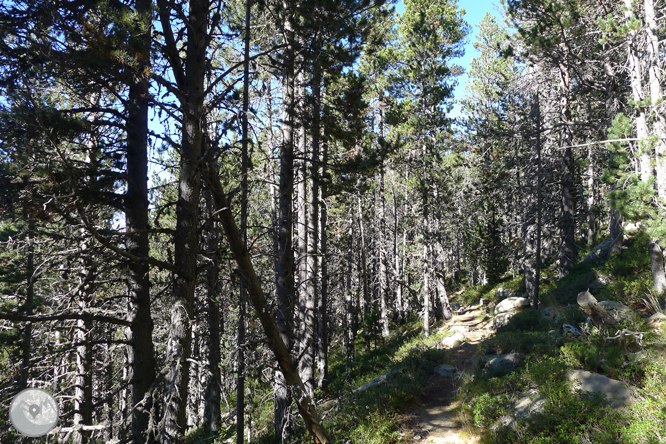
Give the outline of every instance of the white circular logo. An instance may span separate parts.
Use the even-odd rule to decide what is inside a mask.
[[[29,437],[39,437],[45,435],[54,428],[58,420],[59,410],[57,402],[50,394],[43,390],[33,388],[29,388],[20,392],[13,400],[10,406],[10,420],[12,424],[19,433]]]

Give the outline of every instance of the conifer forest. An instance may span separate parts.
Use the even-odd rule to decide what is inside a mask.
[[[478,23],[468,23],[465,12],[481,6],[462,0],[4,0],[0,10],[0,443],[101,443],[662,443],[666,442],[666,104],[666,2],[662,0],[498,0]],[[26,388],[43,388],[58,402],[58,424],[42,438],[25,437],[11,425],[9,411],[11,400]],[[624,403],[568,382],[592,373],[632,389],[631,400]],[[457,441],[426,419],[431,405],[450,406]],[[469,43],[476,50],[464,68],[460,62]]]

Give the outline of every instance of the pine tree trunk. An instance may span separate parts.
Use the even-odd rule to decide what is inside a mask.
[[[210,227],[206,230],[207,246],[210,256],[210,265],[207,271],[206,289],[207,303],[206,307],[208,320],[207,369],[207,379],[204,400],[204,430],[208,433],[215,434],[221,429],[221,413],[220,409],[221,397],[221,377],[220,370],[221,358],[220,343],[221,335],[220,328],[219,283],[218,277],[220,270],[219,264],[220,256],[218,252],[220,239],[218,225],[215,220],[211,220]],[[206,196],[207,212],[210,218],[214,212],[213,197],[208,192]]]
[[[423,218],[422,223],[422,229],[423,255],[422,262],[423,286],[422,290],[424,303],[423,306],[423,330],[425,337],[429,337],[430,307],[430,290],[429,286],[430,270],[429,245],[430,240],[429,231],[429,218],[428,195],[429,190],[428,183],[427,158],[427,147],[424,143],[422,149],[423,172],[422,185],[423,189],[422,194],[422,214]]]
[[[320,63],[315,61],[312,87],[314,102],[313,108],[311,186],[310,208],[311,212],[310,219],[309,252],[308,257],[310,266],[308,267],[313,277],[313,285],[310,285],[308,291],[313,293],[312,298],[316,299],[317,307],[317,348],[317,386],[321,388],[328,377],[328,339],[327,335],[328,323],[327,309],[328,299],[328,284],[326,264],[326,229],[327,217],[325,199],[325,183],[320,180],[325,177],[328,158],[327,142],[321,143],[321,107],[322,93],[321,89],[322,75]],[[320,286],[319,298],[316,298],[318,282]],[[320,157],[320,144],[322,152]]]
[[[26,274],[26,284],[25,315],[29,316],[33,314],[34,292],[35,277],[34,260],[34,242],[35,220],[24,210],[24,216],[28,221],[28,240],[27,251]],[[24,390],[28,385],[30,367],[32,335],[32,322],[26,322],[23,333],[23,338],[21,364],[18,387],[19,391]]]
[[[137,32],[136,38],[140,40],[140,52],[144,56],[136,58],[138,66],[132,82],[129,86],[129,100],[127,122],[127,191],[125,199],[125,207],[128,235],[126,239],[127,252],[143,260],[128,262],[127,281],[129,302],[128,307],[128,318],[131,323],[128,333],[130,345],[127,353],[131,369],[132,437],[135,444],[154,443],[155,430],[150,430],[151,426],[152,397],[144,398],[155,380],[156,374],[155,356],[152,337],[153,331],[153,320],[151,316],[150,285],[150,267],[147,260],[150,250],[149,242],[148,187],[148,133],[149,81],[146,75],[150,68],[151,22],[150,13],[153,3],[148,0],[137,0],[135,4],[136,12],[142,17],[139,21],[144,28]]]
[[[249,140],[248,121],[249,99],[249,74],[250,30],[251,8],[250,0],[246,0],[245,5],[244,61],[243,90],[241,168],[241,206],[240,235],[244,248],[247,248],[247,223],[248,201],[248,177],[249,169],[248,146]],[[246,331],[245,320],[245,288],[247,283],[241,278],[239,291],[238,332],[237,338],[238,352],[237,383],[237,409],[236,440],[237,444],[243,444],[245,440],[245,338]]]
[[[636,104],[637,109],[635,118],[636,120],[636,135],[639,140],[639,149],[640,154],[638,160],[641,181],[648,181],[652,175],[652,169],[650,163],[650,155],[648,151],[640,146],[648,136],[648,129],[644,106],[639,105],[645,97],[642,81],[643,76],[641,62],[638,55],[639,53],[637,46],[638,38],[637,31],[630,29],[627,33],[627,57],[628,61],[630,82],[632,93],[632,98]],[[630,22],[634,16],[632,0],[624,0],[624,12],[626,21]]]
[[[575,215],[576,211],[575,194],[575,164],[572,147],[573,135],[570,125],[572,121],[570,98],[570,68],[566,61],[559,64],[560,78],[561,110],[561,121],[565,124],[561,137],[561,146],[563,150],[562,178],[561,186],[562,198],[561,202],[562,222],[558,271],[560,277],[566,276],[574,266],[576,257],[575,244]],[[569,52],[565,49],[565,54]]]
[[[199,204],[201,185],[201,160],[204,129],[204,81],[206,68],[207,27],[210,3],[206,0],[190,0],[187,31],[186,59],[183,82],[178,86],[182,95],[181,102],[183,120],[178,184],[179,188],[178,199],[176,206],[175,267],[178,271],[176,276],[166,355],[166,364],[169,368],[164,396],[164,414],[160,442],[166,444],[174,444],[180,441],[186,430],[186,412],[189,386],[192,331],[196,276],[196,262],[198,247],[198,236]],[[171,60],[174,73],[178,70],[180,65]],[[170,11],[159,11],[168,15]]]
[[[281,338],[287,349],[291,351],[291,336],[293,332],[293,311],[295,295],[294,280],[294,258],[292,242],[293,218],[292,202],[294,183],[294,119],[295,109],[294,86],[294,41],[291,5],[287,0],[283,0],[282,7],[285,17],[284,33],[287,44],[285,50],[283,64],[282,87],[283,106],[282,113],[282,140],[280,156],[280,173],[278,215],[278,244],[276,277],[277,281],[277,324]],[[288,415],[291,403],[291,398],[282,372],[276,370],[274,393],[274,424],[276,436],[280,439],[285,440],[290,432],[289,419]]]
[[[662,204],[666,203],[666,119],[664,106],[662,102],[663,98],[661,84],[663,76],[663,65],[660,59],[660,44],[659,39],[660,29],[656,17],[654,0],[644,0],[645,20],[645,31],[647,39],[648,77],[652,111],[650,115],[653,120],[653,127],[652,134],[656,136],[654,143],[654,150],[656,162],[655,169],[655,175],[657,192]]]

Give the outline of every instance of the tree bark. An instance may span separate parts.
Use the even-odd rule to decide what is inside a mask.
[[[206,285],[208,328],[208,337],[207,378],[204,401],[204,429],[207,433],[214,434],[220,430],[221,424],[221,377],[220,368],[221,360],[220,341],[221,337],[220,320],[219,289],[219,268],[220,255],[218,251],[219,247],[219,229],[216,220],[210,220],[210,227],[206,230],[207,246],[211,263],[207,273]],[[207,214],[212,217],[214,210],[213,198],[210,193],[206,193]]]
[[[167,444],[176,444],[186,431],[186,409],[188,397],[193,316],[196,276],[196,262],[198,247],[199,204],[201,185],[201,165],[204,130],[204,83],[206,67],[206,49],[208,41],[207,27],[210,3],[206,0],[190,0],[185,56],[186,60],[183,80],[179,85],[183,120],[178,185],[178,200],[176,206],[175,267],[178,271],[176,276],[166,355],[166,365],[170,367],[167,376],[167,388],[164,394],[164,417],[162,421],[160,442]],[[176,79],[182,74],[179,60],[170,60]],[[166,26],[171,26],[169,10],[163,11],[160,7],[160,14],[166,15]]]
[[[294,280],[294,258],[292,242],[293,220],[293,211],[292,202],[294,182],[294,117],[295,111],[294,88],[294,44],[292,6],[288,0],[282,0],[282,8],[285,16],[284,33],[286,44],[283,61],[282,88],[283,105],[282,114],[282,139],[280,155],[280,166],[278,216],[278,244],[276,278],[277,312],[277,325],[287,350],[291,349],[290,337],[293,333],[293,311],[295,295]],[[274,424],[276,436],[280,439],[285,439],[289,433],[288,412],[291,400],[283,373],[278,371],[275,374],[274,401]]]
[[[249,139],[248,122],[249,98],[249,64],[251,7],[250,0],[246,0],[245,5],[244,59],[242,120],[241,175],[241,211],[240,232],[242,245],[247,249],[247,222],[248,200],[248,171],[249,167],[248,148]],[[237,379],[237,419],[236,430],[237,444],[243,444],[245,432],[245,358],[244,354],[245,340],[245,289],[246,283],[241,278],[239,291],[238,332],[237,338],[238,352]]]
[[[562,217],[561,226],[561,234],[558,273],[560,278],[566,276],[574,266],[576,254],[575,245],[575,216],[576,212],[575,193],[575,164],[572,147],[573,139],[573,134],[570,126],[572,119],[570,100],[570,67],[566,60],[559,64],[560,78],[561,110],[561,120],[565,125],[563,129],[560,143],[563,150],[562,177],[561,188],[562,195],[561,206]],[[566,55],[569,49],[563,44]]]
[[[649,242],[649,250],[651,269],[653,280],[653,290],[658,294],[662,294],[666,286],[666,274],[664,268],[664,258],[662,249],[659,244],[659,239],[654,238]]]
[[[136,61],[138,65],[129,88],[129,99],[127,119],[127,192],[125,198],[125,207],[128,235],[126,239],[127,252],[143,260],[137,261],[128,261],[127,271],[128,303],[128,319],[131,323],[128,340],[132,343],[127,352],[131,374],[131,392],[132,438],[135,444],[153,443],[156,431],[150,429],[152,405],[152,399],[148,398],[142,403],[144,397],[154,382],[156,375],[156,365],[152,338],[153,330],[153,320],[151,314],[150,287],[150,266],[147,259],[150,252],[148,202],[148,134],[149,82],[147,75],[150,69],[151,15],[152,2],[148,0],[136,0],[135,5],[136,12],[139,16],[140,27],[135,36],[138,56]]]

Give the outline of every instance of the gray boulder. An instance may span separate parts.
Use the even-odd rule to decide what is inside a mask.
[[[659,330],[666,329],[666,316],[662,313],[655,313],[646,320],[649,326],[655,330]]]
[[[360,393],[374,387],[382,386],[382,385],[386,384],[387,380],[391,378],[394,375],[400,371],[396,369],[390,372],[379,377],[373,380],[358,388],[353,390],[354,393]]]
[[[490,325],[490,328],[495,330],[502,326],[507,325],[509,321],[516,313],[515,311],[510,311],[512,312],[508,312],[500,313],[494,317]]]
[[[603,393],[605,397],[611,404],[615,408],[628,406],[632,404],[635,400],[633,388],[620,381],[609,378],[599,374],[583,370],[572,370],[565,373],[572,387],[590,393],[599,392]]]
[[[515,414],[518,419],[528,418],[543,411],[546,401],[539,395],[537,390],[530,390],[515,402]]]
[[[465,337],[462,333],[457,332],[452,335],[445,337],[440,344],[438,348],[455,348],[462,344]]]
[[[629,307],[621,303],[613,301],[600,301],[599,305],[605,308],[607,312],[613,316],[617,320],[637,321],[638,315]]]
[[[485,365],[483,370],[484,376],[503,376],[514,371],[521,361],[522,357],[514,352],[509,354],[497,355],[487,355],[482,358],[482,361]]]
[[[524,297],[510,297],[501,301],[495,308],[495,313],[497,314],[512,311],[520,310],[530,305],[530,301]]]
[[[435,373],[445,377],[452,377],[457,373],[457,369],[454,366],[446,364],[442,364],[434,368]]]
[[[609,256],[610,251],[613,244],[612,240],[608,238],[604,240],[599,244],[589,253],[584,257],[581,263],[597,261],[605,261]]]

